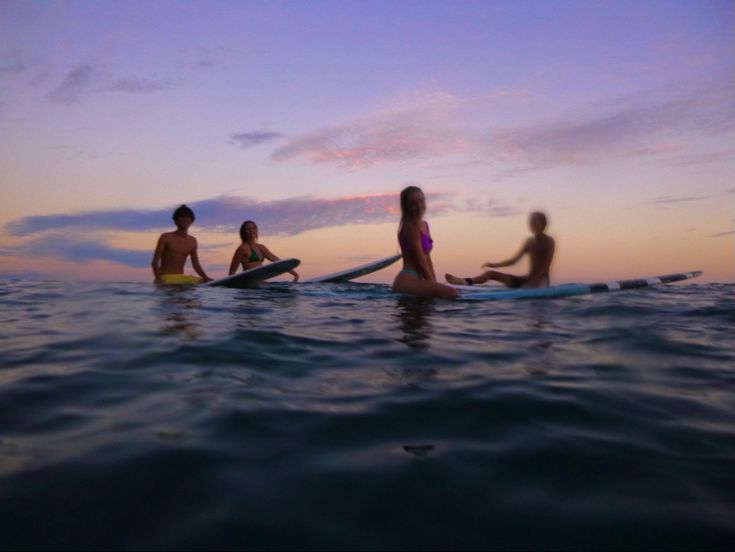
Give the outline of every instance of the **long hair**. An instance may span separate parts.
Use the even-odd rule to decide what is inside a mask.
[[[241,226],[239,231],[241,239],[243,243],[247,241],[246,229],[246,225],[250,223],[254,225],[256,229],[256,233],[258,229],[256,222],[249,220],[244,221]]]
[[[400,194],[401,220],[401,226],[407,217],[408,205],[408,200],[411,195],[416,192],[424,193],[418,186],[411,185],[403,189]]]

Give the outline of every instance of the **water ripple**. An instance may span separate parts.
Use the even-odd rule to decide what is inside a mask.
[[[300,286],[278,285],[259,290],[156,288],[149,285],[0,281],[0,548],[281,549],[692,548],[729,549],[735,535],[735,496],[730,476],[735,455],[735,285],[694,285],[552,301],[492,302],[445,302],[396,297],[383,285]]]

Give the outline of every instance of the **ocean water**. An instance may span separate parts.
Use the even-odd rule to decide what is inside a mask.
[[[148,284],[80,284],[4,281],[0,283],[0,549],[346,549],[662,549],[731,549],[735,536],[735,285],[683,285],[557,300],[490,302],[418,300],[390,295],[387,286],[271,286],[267,289],[157,288]]]

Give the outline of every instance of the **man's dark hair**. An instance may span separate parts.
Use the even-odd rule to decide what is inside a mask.
[[[190,208],[185,204],[180,205],[174,212],[172,218],[175,222],[179,217],[189,216],[194,222],[195,218],[194,212]]]

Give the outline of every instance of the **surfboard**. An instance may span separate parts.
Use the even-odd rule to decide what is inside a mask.
[[[453,286],[461,291],[462,299],[480,300],[532,299],[537,298],[557,298],[637,289],[662,284],[666,284],[695,278],[702,275],[702,271],[693,271],[691,272],[671,274],[656,277],[614,281],[602,283],[584,284],[565,284],[543,288],[523,289],[494,289],[490,286]]]
[[[380,270],[393,264],[401,258],[400,253],[392,256],[355,267],[341,271],[307,280],[305,283],[335,283],[346,282],[369,274]]]
[[[300,264],[300,260],[293,258],[278,261],[243,271],[234,275],[223,278],[210,282],[204,285],[218,287],[243,288],[250,287],[260,282],[277,276],[294,269]]]

